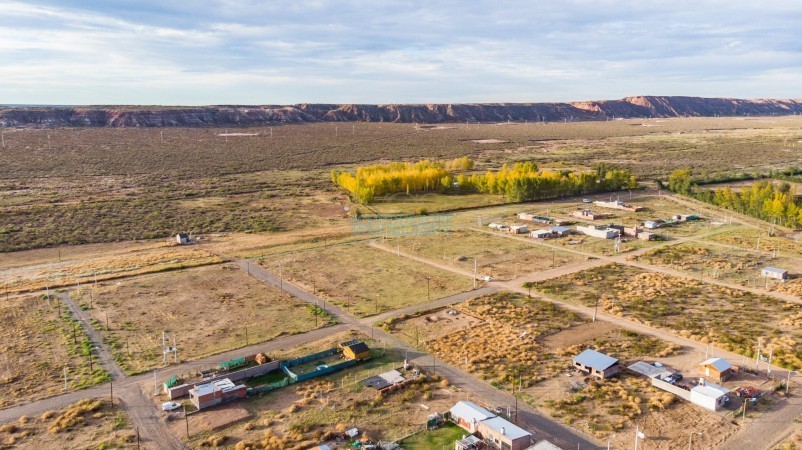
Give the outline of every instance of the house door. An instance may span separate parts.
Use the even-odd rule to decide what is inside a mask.
[[[708,376],[709,378],[710,374],[710,370],[709,366],[705,368],[706,372],[706,376]]]

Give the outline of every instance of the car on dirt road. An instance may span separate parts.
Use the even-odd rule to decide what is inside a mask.
[[[162,404],[162,410],[167,412],[169,411],[173,411],[178,409],[182,406],[180,403],[174,402],[170,401],[172,402],[166,402]]]

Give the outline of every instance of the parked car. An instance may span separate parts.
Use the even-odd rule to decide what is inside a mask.
[[[162,404],[162,410],[165,411],[172,411],[181,408],[182,404],[175,402],[170,401],[172,402],[166,402]]]
[[[581,201],[584,203],[592,203],[592,200],[590,199],[585,198]]]
[[[492,277],[488,276],[484,276],[482,279],[484,280],[482,281],[488,282],[492,281]]]

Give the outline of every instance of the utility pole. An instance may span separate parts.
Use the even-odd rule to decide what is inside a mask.
[[[67,391],[68,389],[67,371],[67,367],[65,366],[63,370],[64,380],[64,391]],[[789,373],[789,379],[790,377],[790,371]],[[787,390],[786,388],[786,392],[787,394]]]
[[[248,332],[248,328],[246,327],[248,326],[244,327],[245,331],[245,340],[246,346],[249,345]],[[317,319],[317,314],[316,317]]]
[[[280,283],[280,288],[283,292],[283,272],[282,263],[283,262],[279,261]]]
[[[787,376],[785,391],[786,395],[788,394],[789,390],[791,371],[792,370],[789,370]]]
[[[183,409],[185,420],[186,430],[186,434],[188,438],[189,436],[189,430],[188,417],[186,411],[186,405],[183,405]]]
[[[140,450],[140,436],[138,427],[136,427],[136,436],[137,442],[136,440],[137,450]]]
[[[594,322],[596,321],[598,306],[599,301],[599,297],[597,297],[596,300],[594,308],[594,314],[593,312],[592,322]]]
[[[758,371],[759,367],[760,356],[761,346],[761,339],[763,338],[758,338],[758,346],[757,351],[756,362],[755,371]]]
[[[111,407],[115,406],[114,405],[113,387],[113,382],[110,382],[110,399]]]
[[[431,301],[430,290],[430,284],[431,276],[427,276],[427,297],[428,301]]]
[[[476,289],[477,275],[477,260],[478,259],[474,258],[474,270],[473,283],[473,287],[474,291]]]
[[[770,349],[770,353],[767,365],[767,377],[770,378],[771,372],[771,363],[773,355],[773,349]]]

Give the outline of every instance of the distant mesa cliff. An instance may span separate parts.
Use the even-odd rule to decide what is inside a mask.
[[[213,126],[250,126],[285,123],[346,122],[358,121],[369,122],[434,123],[524,121],[586,121],[618,118],[745,116],[788,115],[802,113],[802,100],[738,99],[662,96],[640,96],[614,100],[592,101],[565,103],[436,104],[420,105],[395,104],[379,105],[337,104],[302,104],[287,106],[216,106],[194,107],[100,106],[61,107],[0,107],[0,127],[33,126],[125,127],[190,127]]]

